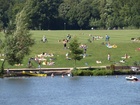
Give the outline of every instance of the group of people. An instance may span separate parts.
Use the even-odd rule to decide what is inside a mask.
[[[34,57],[30,58],[29,58],[28,62],[28,66],[29,68],[33,66],[32,61],[36,61],[34,62],[38,63],[38,68],[41,68],[41,65],[52,65],[56,63],[52,61],[54,60],[51,58],[55,55],[53,53],[49,54],[44,52],[38,55],[33,58]],[[48,62],[46,57],[49,57],[50,58]]]
[[[121,56],[121,60],[118,62],[122,63],[125,63],[125,60],[129,59],[131,57],[127,54],[125,54],[122,58]],[[110,53],[108,53],[107,58],[108,62],[109,61],[111,60],[111,56]]]
[[[107,60],[110,61],[111,61],[111,54],[109,52],[107,55]],[[102,63],[102,61],[98,60],[96,60],[97,65],[98,64]]]
[[[106,47],[111,48],[117,48],[117,45],[115,44],[111,45],[110,42],[106,42]]]
[[[131,57],[127,54],[126,54],[122,57],[121,58],[120,63],[125,63],[125,60]]]
[[[111,37],[106,34],[105,39],[106,42],[104,44],[104,42],[101,44],[106,45],[107,48],[117,48],[117,46],[118,45],[114,44],[111,45],[109,41],[110,38]]]
[[[122,58],[121,56],[121,60],[118,62],[123,63],[125,63],[125,60],[131,57],[127,54],[125,54]],[[107,55],[107,60],[110,61],[111,61],[111,54],[109,52]],[[96,60],[96,62],[97,64],[102,63],[100,60]]]
[[[104,39],[102,38],[104,37],[97,35],[94,36],[90,34],[89,35],[91,38],[88,39],[88,42],[92,43],[93,42],[96,40]]]
[[[110,45],[110,41],[109,43],[110,39],[110,36],[106,34],[105,37],[105,43],[104,44],[109,48],[117,48],[117,45],[113,44],[115,45]],[[68,34],[65,39],[62,40],[63,44],[63,48],[66,49],[67,49],[67,44],[71,38],[71,36],[72,35]],[[87,48],[88,48],[86,44],[81,44],[80,47],[81,48],[83,49],[83,58],[87,57],[86,56]],[[92,40],[92,41],[104,38],[100,36],[93,36],[90,34],[88,35],[91,36],[92,36]],[[107,55],[107,60],[110,61],[111,59],[111,55],[109,52]],[[42,39],[43,42],[46,42],[47,40],[46,36],[43,36]],[[47,61],[47,60],[43,60],[43,62],[42,64],[45,65],[49,64]],[[66,59],[70,60],[72,58],[69,58],[69,53],[66,53]],[[126,55],[128,54],[125,54],[125,55],[126,56],[122,57],[126,59],[130,57]],[[43,59],[44,59],[44,56],[46,56],[46,54],[42,54],[42,55],[40,55],[40,58],[43,56]],[[99,60],[97,61],[95,62],[97,63],[103,63]],[[37,57],[38,57],[39,57],[39,56],[36,57],[35,58],[37,61]],[[52,62],[52,60],[50,60],[51,62]],[[30,65],[30,60],[29,63]],[[53,64],[55,62],[52,63]]]

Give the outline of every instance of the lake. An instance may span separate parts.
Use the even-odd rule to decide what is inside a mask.
[[[56,76],[52,78],[53,77],[47,76],[49,77],[24,77],[6,78],[0,79],[0,105],[140,105],[140,81],[135,82],[127,81],[125,80],[125,76],[117,76],[119,77],[113,76],[107,76],[109,77],[103,76],[92,76],[70,77],[64,76],[64,79],[60,76]],[[140,74],[136,77],[140,78]]]

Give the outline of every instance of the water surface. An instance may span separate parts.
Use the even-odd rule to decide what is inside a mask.
[[[125,80],[125,76],[118,76],[116,79],[116,76],[107,76],[109,77],[103,76],[95,76],[87,77],[89,76],[77,77],[68,77],[66,75],[63,79],[61,76],[55,76],[54,78],[48,77],[34,77],[28,78],[30,77],[26,77],[8,78],[0,79],[0,105],[140,105],[140,82],[133,82],[127,81]],[[136,77],[140,78],[140,75]]]

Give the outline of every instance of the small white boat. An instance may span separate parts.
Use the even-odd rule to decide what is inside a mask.
[[[133,81],[138,81],[138,78],[134,76],[128,76],[127,75],[126,80]]]

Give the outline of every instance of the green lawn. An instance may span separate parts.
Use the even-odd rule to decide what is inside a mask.
[[[140,62],[140,51],[135,51],[136,48],[140,48],[140,42],[133,42],[132,43],[131,38],[135,38],[140,37],[140,30],[61,30],[57,31],[53,30],[54,31],[48,30],[50,31],[44,30],[40,31],[36,30],[38,31],[31,31],[32,35],[32,36],[35,40],[36,43],[35,44],[31,49],[30,55],[26,56],[24,60],[23,61],[23,66],[18,66],[20,67],[15,66],[11,66],[6,63],[5,66],[5,68],[17,68],[22,67],[20,68],[27,67],[28,59],[31,57],[36,57],[34,56],[44,52],[49,53],[53,53],[54,55],[54,59],[55,65],[49,66],[50,65],[41,66],[46,68],[51,67],[73,67],[74,65],[74,61],[72,60],[66,60],[65,54],[70,51],[68,50],[70,49],[63,49],[63,44],[62,42],[58,42],[58,40],[62,40],[61,41],[66,38],[66,37],[69,33],[72,37],[77,36],[78,38],[78,42],[82,44],[87,44],[88,48],[87,50],[87,54],[88,56],[84,58],[80,61],[77,61],[76,66],[88,66],[84,64],[87,63],[89,67],[90,66],[103,66],[110,65],[116,63],[116,65],[133,65],[135,61]],[[105,36],[107,33],[110,37],[110,43],[111,45],[116,44],[117,46],[117,48],[108,48],[104,45],[101,44],[106,41],[105,40]],[[128,59],[127,58],[126,63],[119,63],[119,60],[120,62],[122,55],[123,57],[126,52],[127,54],[132,57]],[[99,40],[94,40],[91,44],[88,40],[88,39],[92,40],[91,34],[93,36],[99,36],[104,37],[104,38]],[[44,34],[47,37],[48,41],[47,43],[40,42]],[[111,61],[108,61],[107,58],[107,54],[110,53],[111,55]],[[35,67],[35,69],[38,65],[37,63],[33,62],[33,67]],[[96,61],[98,60],[102,62],[101,64],[97,64]],[[48,56],[47,58],[48,62],[50,58]],[[0,34],[2,37],[2,33],[0,33]]]

